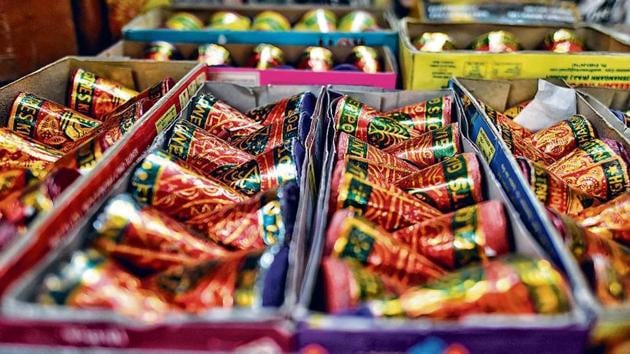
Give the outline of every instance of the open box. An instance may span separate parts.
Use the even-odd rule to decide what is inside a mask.
[[[602,116],[607,118],[612,126],[624,134],[630,139],[630,122],[627,117],[624,122],[615,116],[611,116],[610,108],[611,109],[623,112],[630,110],[630,89],[594,87],[577,87],[578,92],[584,95],[585,100],[591,105],[593,109],[599,112]]]
[[[330,352],[405,352],[424,342],[438,341],[446,346],[457,344],[468,352],[553,353],[581,353],[586,343],[589,325],[588,315],[575,302],[571,313],[555,316],[534,315],[526,316],[476,315],[457,321],[441,321],[425,319],[394,319],[328,315],[318,310],[317,299],[318,275],[323,251],[328,220],[331,176],[335,164],[336,154],[334,140],[333,113],[331,105],[326,116],[327,138],[325,155],[312,246],[295,316],[299,323],[297,338],[298,350],[318,349]],[[545,252],[537,244],[518,216],[480,152],[465,138],[467,125],[460,109],[453,105],[454,121],[460,122],[464,151],[476,153],[483,169],[485,198],[503,201],[510,224],[516,252],[548,259]],[[451,90],[418,92],[408,91],[373,93],[343,90],[339,92],[350,96],[381,111],[385,111],[424,100],[446,95],[455,95]],[[571,285],[574,298],[584,291],[569,273],[568,281]],[[329,90],[330,96],[339,94]],[[436,352],[443,352],[438,348],[434,348]]]
[[[351,45],[388,46],[393,53],[397,53],[397,47],[398,35],[396,27],[391,25],[390,16],[386,11],[369,8],[360,8],[306,5],[276,5],[216,6],[208,5],[200,7],[169,9],[158,9],[150,11],[136,18],[123,27],[123,39],[137,41],[154,41],[159,40],[171,42],[208,43],[235,43],[250,44],[267,43],[279,45],[322,45],[326,46]],[[279,12],[285,16],[292,25],[298,22],[306,11],[321,8],[332,11],[336,15],[338,20],[350,12],[356,10],[362,10],[371,13],[376,19],[381,30],[369,32],[354,33],[350,32],[332,32],[328,33],[288,31],[276,32],[252,31],[231,31],[206,29],[200,30],[186,30],[180,31],[162,28],[165,21],[175,12],[184,11],[194,13],[206,24],[213,12],[222,11],[233,11],[252,18],[257,14],[267,10]]]
[[[470,138],[481,151],[521,217],[532,234],[556,263],[565,269],[580,287],[587,290],[579,293],[575,300],[592,313],[596,314],[599,321],[595,331],[596,338],[600,329],[607,328],[600,333],[605,332],[623,336],[630,333],[630,304],[611,307],[604,307],[597,299],[591,290],[575,259],[564,244],[561,236],[553,226],[544,207],[538,200],[523,176],[515,158],[480,104],[482,102],[501,112],[517,103],[532,98],[537,91],[538,80],[478,80],[455,78],[451,85],[464,105],[465,113],[470,125]],[[576,111],[587,118],[600,138],[610,138],[621,142],[626,149],[630,148],[629,139],[621,134],[588,103],[583,96],[576,93]]]
[[[256,44],[225,44],[224,46],[230,53],[236,67],[226,67],[212,66],[207,69],[211,80],[255,86],[271,84],[280,85],[357,85],[379,87],[389,89],[396,88],[398,70],[396,59],[388,47],[375,47],[381,60],[382,72],[374,73],[369,73],[350,71],[338,71],[316,72],[308,70],[292,69],[275,69],[261,70],[247,67],[247,62],[252,54]],[[143,58],[147,43],[122,40],[100,53],[98,57],[121,57],[139,59]],[[284,54],[285,61],[290,64],[296,64],[307,47],[302,45],[283,45],[279,47]],[[184,58],[191,60],[196,60],[198,44],[175,44]],[[352,47],[328,47],[332,52],[336,64],[344,62],[351,52]]]
[[[123,170],[124,175],[88,212],[55,249],[12,287],[3,300],[3,312],[5,316],[0,323],[0,342],[16,345],[48,345],[123,348],[138,350],[169,350],[173,351],[198,350],[223,351],[252,348],[266,348],[271,352],[287,352],[293,349],[293,327],[286,315],[295,303],[302,261],[300,251],[308,233],[314,209],[313,196],[317,193],[312,188],[319,172],[316,166],[318,138],[322,136],[319,115],[321,104],[319,100],[314,109],[310,129],[305,140],[306,153],[301,168],[300,183],[300,199],[289,253],[288,270],[285,280],[284,303],[278,308],[232,309],[211,309],[199,315],[174,314],[157,323],[142,323],[105,309],[75,309],[63,306],[43,306],[33,301],[33,293],[46,274],[74,251],[83,246],[86,229],[105,198],[125,191],[131,172],[127,169]],[[223,83],[204,83],[196,92],[212,94],[241,111],[247,111],[308,90],[321,98],[321,87],[289,86],[247,88]],[[172,118],[162,133],[153,136],[150,143],[135,147],[141,152],[135,161],[139,161],[151,150],[162,145],[169,129],[176,118]]]
[[[54,208],[47,213],[41,214],[31,223],[27,232],[10,243],[0,255],[0,295],[12,281],[36,262],[53,246],[118,179],[123,171],[128,168],[139,153],[137,148],[151,139],[150,130],[154,134],[166,107],[167,96],[163,98],[141,117],[132,129],[103,155],[91,171],[84,174],[57,199]],[[26,76],[0,89],[0,116],[5,126],[12,102],[19,92],[26,91],[65,105],[68,84],[71,71],[76,68],[82,68],[104,77],[116,80],[129,87],[142,90],[160,82],[164,78],[171,77],[179,82],[170,92],[180,92],[195,88],[194,83],[186,75],[195,67],[195,63],[156,63],[134,60],[99,59],[78,57],[66,57]],[[181,107],[178,100],[168,107],[174,115]]]
[[[575,28],[577,35],[583,39],[586,51],[579,53],[564,54],[538,50],[546,35],[564,27],[547,25],[533,26],[524,25],[423,23],[406,17],[401,24],[400,42],[401,52],[401,76],[403,80],[403,87],[407,89],[434,89],[447,86],[449,78],[454,77],[494,79],[547,78],[561,78],[573,85],[607,85],[624,84],[629,81],[630,43],[616,39],[593,27],[583,26]],[[525,50],[509,53],[490,53],[464,49],[480,35],[501,29],[513,33]],[[425,32],[444,32],[452,37],[457,50],[432,53],[419,51],[412,45],[412,40]]]

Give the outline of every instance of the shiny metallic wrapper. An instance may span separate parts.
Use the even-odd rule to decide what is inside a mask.
[[[333,60],[333,54],[329,49],[321,47],[307,47],[301,56],[301,57],[297,66],[299,70],[300,69],[316,71],[330,71],[332,68],[334,63]]]
[[[225,66],[230,65],[232,60],[230,52],[224,47],[216,44],[205,44],[198,47],[198,62],[203,63],[210,66]]]
[[[343,32],[360,32],[373,31],[378,29],[378,25],[376,20],[374,16],[368,12],[359,10],[355,11],[352,11],[341,18],[337,27],[337,30]]]
[[[543,47],[547,50],[559,53],[573,53],[580,52],[584,51],[584,47],[583,42],[577,35],[573,30],[565,29],[560,29],[548,34],[545,38],[543,43]]]
[[[349,56],[346,61],[347,63],[355,65],[358,69],[366,73],[377,73],[382,70],[381,65],[381,59],[378,53],[374,48],[365,46],[357,46],[352,49],[352,52]]]
[[[291,25],[289,21],[286,17],[279,13],[275,11],[263,11],[256,15],[253,21],[252,30],[261,31],[288,31],[291,29]]]
[[[269,44],[260,44],[255,47],[251,56],[248,62],[248,67],[253,67],[260,70],[269,69],[283,65],[285,63],[284,59],[284,55],[281,49],[273,45]]]
[[[178,56],[178,52],[176,47],[172,44],[168,42],[162,41],[154,41],[149,44],[146,48],[144,54],[144,58],[147,59],[159,61],[168,61],[176,59]]]
[[[448,34],[440,32],[426,32],[412,41],[414,45],[418,50],[425,52],[439,52],[452,50],[456,49],[452,38]]]
[[[215,13],[210,17],[209,28],[217,30],[225,30],[246,31],[250,29],[251,22],[249,18],[234,12],[230,11],[220,11]]]
[[[497,53],[501,53],[517,51],[521,49],[521,46],[515,35],[506,31],[493,31],[480,36],[472,43],[471,48],[477,51]]]
[[[191,13],[185,12],[179,12],[170,16],[166,21],[165,26],[170,29],[177,30],[199,30],[203,28],[203,22],[195,15]]]

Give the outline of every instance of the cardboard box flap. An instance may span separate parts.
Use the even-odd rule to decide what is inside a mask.
[[[587,87],[578,87],[578,90],[592,96],[598,100],[603,104],[608,107],[616,110],[625,111],[630,109],[630,90],[614,89],[609,88]]]

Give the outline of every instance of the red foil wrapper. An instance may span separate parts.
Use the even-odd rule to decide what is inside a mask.
[[[478,37],[471,45],[472,49],[476,51],[496,53],[501,53],[512,52],[520,50],[521,46],[516,37],[511,32],[499,30],[500,31],[492,31]]]
[[[385,187],[346,173],[339,181],[333,181],[332,189],[337,191],[337,201],[330,201],[337,204],[330,210],[336,210],[348,208],[362,215],[367,219],[378,224],[387,230],[391,231],[431,219],[442,214],[438,210],[406,193],[395,186]]]
[[[561,159],[549,166],[548,170],[564,180],[569,185],[585,193],[604,200],[608,200],[630,190],[630,180],[627,163],[622,156],[618,155],[615,145],[598,139],[594,139],[586,142]]]
[[[89,134],[100,125],[99,121],[88,117],[56,103],[28,93],[20,93],[13,102],[8,120],[8,128],[19,134],[64,152],[70,151],[75,147],[75,143],[85,136]]]
[[[55,162],[63,156],[61,152],[22,136],[6,128],[0,128],[0,171],[4,172],[17,170],[30,169],[33,175],[43,178],[53,166]]]
[[[421,284],[429,280],[438,278],[447,273],[443,269],[422,255],[412,249],[390,237],[388,233],[361,217],[357,217],[349,210],[341,210],[336,212],[331,221],[327,233],[325,254],[344,259],[353,259],[359,261],[368,269],[391,279],[392,284],[397,283],[399,289]]]
[[[262,126],[244,115],[234,108],[213,96],[209,94],[201,94],[192,98],[185,119],[195,125],[224,140],[230,140],[229,131],[232,129],[238,129],[239,134],[244,135],[250,134],[263,127]]]
[[[411,174],[404,170],[400,170],[388,165],[372,163],[372,161],[356,157],[348,156],[343,160],[337,161],[337,162],[333,176],[333,181],[340,181],[345,174],[350,174],[382,186],[386,187],[393,184]]]
[[[262,255],[260,251],[250,252],[244,251],[236,253],[229,257],[214,261],[202,262],[196,265],[175,267],[157,275],[149,281],[151,287],[163,296],[171,303],[187,312],[199,313],[212,308],[230,308],[235,307],[250,308],[256,306],[260,295],[256,280],[261,276],[258,264],[259,260]]]
[[[517,161],[525,178],[539,201],[545,205],[559,212],[570,215],[575,215],[581,212],[588,207],[599,204],[599,200],[568,185],[564,180],[548,170],[540,164],[518,157]]]
[[[255,108],[247,112],[245,115],[249,118],[263,125],[270,125],[282,121],[287,117],[295,115],[299,113],[300,106],[302,101],[310,93],[300,93],[300,94],[289,97],[268,105]]]
[[[396,169],[408,172],[414,172],[418,170],[416,167],[400,159],[395,156],[368,144],[355,137],[345,133],[340,132],[338,136],[337,147],[337,160],[344,160],[346,156],[356,157],[365,159],[374,164],[382,164],[390,166]]]
[[[529,259],[517,255],[491,261],[486,264],[466,268],[421,286],[409,289],[397,299],[386,301],[373,301],[369,306],[374,316],[404,316],[412,318],[425,317],[437,319],[456,319],[469,315],[486,313],[509,314],[557,314],[569,312],[571,307],[570,289],[561,274],[547,260]]]
[[[389,147],[383,150],[401,159],[409,161],[419,168],[424,168],[461,153],[459,129],[458,123],[454,123],[442,128],[433,130],[423,134],[416,138],[411,139],[396,145]]]
[[[204,175],[209,175],[214,171],[218,169],[225,171],[248,161],[255,157],[230,145],[224,141],[189,122],[184,120],[180,120],[175,123],[172,129],[165,145],[165,149],[171,154],[181,159]]]
[[[588,120],[584,116],[576,115],[569,119],[537,132],[525,139],[525,144],[530,144],[536,149],[557,160],[561,158],[579,146],[583,145],[586,142],[596,138],[596,133]]]
[[[391,234],[393,238],[419,253],[425,256],[446,269],[455,269],[478,262],[486,262],[490,259],[507,254],[510,250],[510,243],[508,237],[508,225],[502,203],[498,201],[489,201],[463,208],[456,211],[419,224],[412,225],[396,231]]]
[[[78,112],[100,120],[106,115],[139,93],[137,91],[127,88],[117,82],[100,77],[91,72],[80,69],[76,69],[71,73],[70,80],[68,98],[68,107]]]
[[[30,169],[24,168],[18,168],[16,169],[7,169],[0,172],[0,200],[2,200],[13,193],[17,193],[23,190],[32,184],[37,182],[39,180]]]
[[[515,140],[520,140],[528,137],[534,133],[513,121],[509,117],[487,105],[482,103],[482,106],[487,116],[497,128],[501,134],[503,139],[511,150],[512,148],[512,142]]]
[[[231,252],[217,244],[201,238],[190,233],[183,225],[166,215],[151,207],[139,205],[131,196],[123,194],[110,199],[94,220],[92,226],[91,236],[94,240],[95,246],[118,259],[121,263],[132,266],[133,269],[147,271],[161,271],[176,265],[191,265],[204,260],[210,260],[227,256]]]
[[[162,151],[156,151],[149,154],[133,171],[130,187],[131,192],[138,201],[149,205],[181,221],[185,221],[194,218],[198,220],[210,215],[221,207],[246,200],[246,196],[214,179],[205,177],[184,166],[184,162]]]
[[[255,156],[266,152],[279,146],[284,145],[299,137],[300,114],[285,117],[283,120],[277,120],[274,124],[267,125],[256,131],[230,142],[231,145],[247,153]]]
[[[560,53],[569,53],[582,52],[584,49],[583,42],[577,35],[574,31],[567,29],[559,29],[549,34],[545,38],[543,44],[544,49],[555,52]]]
[[[58,272],[48,275],[43,281],[37,300],[41,303],[51,305],[63,305],[77,308],[90,309],[109,309],[124,315],[148,322],[154,322],[163,318],[172,308],[158,294],[144,287],[140,279],[125,270],[114,261],[104,257],[97,251],[93,249],[75,252],[69,262],[63,265]]]
[[[630,248],[630,192],[627,192],[600,206],[588,208],[580,213],[576,219],[581,226],[586,228],[591,232],[605,238],[614,240]]]
[[[419,199],[443,212],[448,212],[483,201],[482,184],[482,179],[478,160],[474,153],[465,153],[445,160],[439,163],[423,169],[398,181],[396,186]]]
[[[226,184],[245,195],[250,196],[254,195],[262,191],[270,190],[292,181],[296,181],[298,177],[298,172],[297,162],[291,150],[285,146],[280,146],[268,151],[245,163],[224,172],[214,174],[214,176]]]
[[[336,126],[337,130],[354,136],[363,141],[380,148],[384,148],[395,145],[416,137],[425,132],[443,127],[451,123],[451,108],[452,100],[450,96],[440,97],[430,100],[383,113],[363,104],[348,96],[342,96],[337,103],[335,117]]]

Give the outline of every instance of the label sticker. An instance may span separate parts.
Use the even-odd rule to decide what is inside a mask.
[[[168,127],[170,123],[174,120],[177,115],[177,111],[175,105],[171,105],[171,107],[157,120],[155,124],[158,134]]]
[[[484,156],[487,162],[490,163],[495,153],[495,149],[490,140],[483,129],[480,129],[477,136],[476,140],[476,144],[479,148]]]

